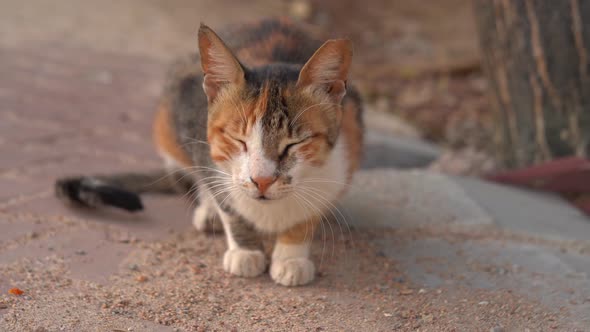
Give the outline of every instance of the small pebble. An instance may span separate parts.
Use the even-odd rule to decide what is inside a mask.
[[[487,301],[482,301],[477,304],[482,305],[486,305],[490,303]]]
[[[138,271],[139,269],[138,265],[136,264],[130,264],[129,267],[130,270],[134,271]]]
[[[19,296],[25,293],[24,292],[24,291],[18,288],[12,288],[10,289],[9,289],[8,293],[14,295]]]
[[[426,293],[426,290],[422,288],[420,290],[419,288],[418,294],[422,294]]]
[[[140,275],[136,277],[136,281],[138,282],[142,282],[142,283],[147,281],[148,279],[147,277],[143,275]]]
[[[401,289],[399,293],[402,295],[410,295],[414,293],[415,292],[411,289],[403,289],[402,291]]]
[[[390,313],[384,313],[384,316],[387,317],[391,317],[394,315]]]
[[[76,253],[75,254],[79,255],[83,256],[81,255],[86,255],[86,252],[83,250],[78,250],[74,252]]]
[[[490,332],[502,332],[506,331],[500,326],[497,326],[492,328],[491,327]]]
[[[4,303],[0,303],[0,309],[7,309],[8,307],[8,305]]]

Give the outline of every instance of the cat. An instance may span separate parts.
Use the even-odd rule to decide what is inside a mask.
[[[226,235],[227,249],[223,258],[223,268],[234,276],[255,277],[266,271],[268,261],[262,249],[261,234],[275,234],[276,242],[270,260],[270,276],[276,283],[287,286],[306,285],[315,278],[315,267],[310,258],[310,248],[314,230],[330,207],[346,190],[361,160],[363,141],[362,105],[360,94],[346,81],[352,60],[352,45],[348,39],[331,39],[322,44],[311,37],[301,26],[283,19],[270,19],[227,29],[223,39],[207,26],[201,23],[198,33],[199,54],[179,62],[173,66],[161,100],[154,124],[154,136],[157,149],[165,163],[165,168],[154,173],[71,177],[57,180],[55,189],[58,197],[68,202],[89,207],[112,206],[132,211],[142,210],[143,206],[138,194],[145,192],[167,192],[194,193],[192,198],[197,202],[192,222],[199,231],[215,226],[215,220],[220,220]]]

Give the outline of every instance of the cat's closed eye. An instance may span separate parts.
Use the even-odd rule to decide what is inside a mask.
[[[248,150],[246,142],[240,139],[236,138],[232,136],[229,136],[231,139],[241,144],[242,147],[244,152],[247,152]]]
[[[308,141],[311,137],[312,136],[290,143],[285,146],[280,154],[280,158],[281,160],[287,157],[289,154],[296,146]]]

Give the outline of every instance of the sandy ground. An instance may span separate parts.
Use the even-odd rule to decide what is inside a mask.
[[[365,231],[351,233],[344,239],[317,239],[314,254],[316,262],[320,262],[318,280],[308,287],[290,289],[275,285],[268,276],[251,279],[231,278],[220,269],[219,260],[224,249],[223,238],[189,232],[184,234],[171,234],[167,240],[147,243],[140,241],[129,244],[133,249],[124,260],[118,273],[106,284],[73,279],[69,277],[68,262],[51,254],[41,262],[25,261],[2,267],[0,271],[26,290],[33,290],[26,300],[11,298],[5,303],[16,309],[5,315],[2,326],[10,331],[29,330],[42,326],[49,331],[80,331],[131,330],[136,331],[159,330],[166,326],[189,331],[229,330],[250,331],[392,331],[486,331],[493,327],[508,326],[511,331],[523,331],[527,328],[537,332],[551,326],[562,331],[560,315],[509,291],[486,291],[460,287],[429,289],[418,288],[397,269],[395,262],[387,258],[370,244],[372,240],[382,238],[403,243],[408,240],[391,233]]]

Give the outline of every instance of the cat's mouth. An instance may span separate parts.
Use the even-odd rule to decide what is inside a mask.
[[[253,199],[258,202],[263,203],[269,203],[273,202],[278,201],[285,197],[287,195],[277,195],[279,196],[264,194],[259,194],[256,196],[249,196]]]

